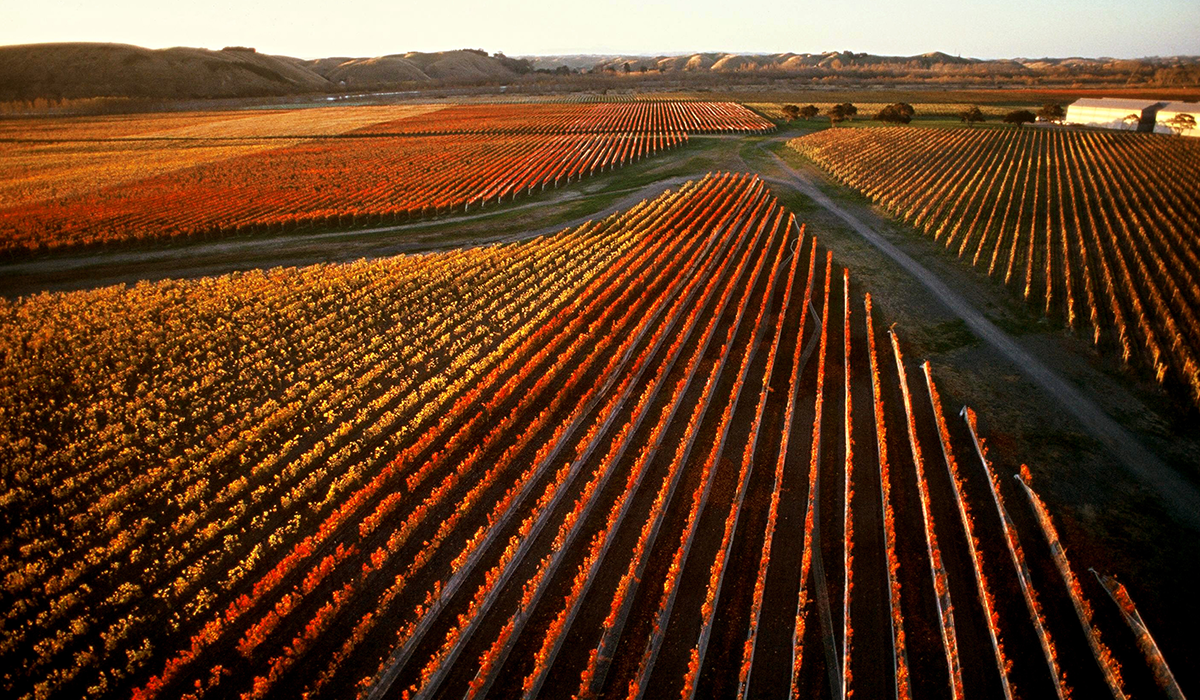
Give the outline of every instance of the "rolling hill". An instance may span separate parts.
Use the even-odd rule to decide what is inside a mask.
[[[329,81],[298,60],[260,54],[251,50],[229,49],[218,51],[190,48],[152,50],[134,46],[114,44],[65,43],[0,47],[0,99],[115,97],[173,98],[178,97],[239,97],[325,91],[331,87]]]
[[[998,75],[1057,75],[1065,72],[1104,75],[1185,67],[1192,68],[1197,65],[1197,57],[1157,57],[1129,60],[1106,58],[1045,58],[983,59],[954,56],[938,51],[909,56],[890,56],[848,51],[835,51],[820,53],[745,54],[717,52],[655,56],[633,55],[575,55],[526,57],[535,69],[552,69],[562,65],[595,72],[608,71],[623,72],[626,63],[634,73],[644,69],[664,72],[715,73],[733,73],[753,71],[806,72],[827,75],[869,72],[936,72],[950,74],[988,73]]]
[[[508,84],[533,71],[558,72],[565,66],[572,72],[620,74],[648,72],[678,76],[744,76],[759,73],[857,82],[888,80],[978,83],[1000,79],[1060,84],[1087,82],[1192,86],[1200,72],[1200,57],[1171,57],[1124,60],[1104,58],[1055,58],[980,60],[933,52],[912,56],[888,56],[851,52],[748,54],[714,52],[656,56],[618,55],[568,55],[513,58],[472,48],[430,53],[410,52],[371,57],[338,57],[307,59],[263,54],[246,47],[148,49],[131,45],[88,43],[57,43],[0,47],[0,102],[110,97],[159,99],[236,98],[394,90],[453,85]]]
[[[269,96],[374,89],[414,84],[479,82],[509,79],[516,75],[508,58],[489,56],[484,51],[462,50],[431,53],[409,53],[367,58],[327,58],[312,60],[262,54],[248,48],[230,47],[220,50],[190,48],[148,49],[131,45],[88,43],[59,43],[0,47],[0,100],[62,99],[100,97],[161,98],[217,98]]]

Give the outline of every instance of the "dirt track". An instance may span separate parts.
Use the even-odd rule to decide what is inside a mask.
[[[482,245],[513,242],[552,233],[610,215],[697,177],[690,175],[669,178],[632,190],[618,200],[594,212],[566,221],[512,235],[448,242],[442,237],[421,235],[420,231],[433,225],[445,225],[445,221],[424,222],[346,231],[291,234],[185,244],[169,248],[77,254],[22,262],[0,263],[0,296],[12,298],[42,291],[66,291],[147,280],[200,277],[258,268],[346,261],[449,249],[465,244]],[[546,205],[585,199],[576,189],[555,193],[554,199],[540,198],[515,206],[508,205],[454,218],[454,222],[464,222]],[[413,232],[401,237],[386,234]]]
[[[1150,488],[1167,503],[1178,522],[1200,532],[1200,493],[1139,443],[1129,432],[1101,410],[1099,406],[1037,359],[926,268],[824,194],[807,173],[794,169],[775,154],[770,153],[788,178],[782,183],[794,188],[835,215],[873,246],[889,257],[920,282],[952,312],[964,321],[974,334],[1006,357],[1037,386],[1052,397],[1075,418],[1088,434],[1107,447],[1130,474]]]

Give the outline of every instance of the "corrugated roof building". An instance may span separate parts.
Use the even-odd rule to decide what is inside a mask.
[[[1157,101],[1110,98],[1082,98],[1068,106],[1065,121],[1070,124],[1149,132],[1154,130],[1158,112],[1164,103]]]
[[[1168,122],[1180,114],[1190,114],[1196,122],[1200,122],[1200,103],[1178,102],[1168,102],[1157,111],[1155,133],[1174,133],[1174,130],[1167,126]],[[1193,128],[1182,132],[1182,136],[1200,137],[1200,128]]]

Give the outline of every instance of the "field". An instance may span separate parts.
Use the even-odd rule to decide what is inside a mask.
[[[862,130],[830,130],[791,141],[791,146],[898,217],[926,232],[958,257],[1004,283],[1044,313],[1091,337],[1096,345],[1115,351],[1123,361],[1146,366],[1157,380],[1175,386],[1184,398],[1200,406],[1200,328],[1196,316],[1199,305],[1200,193],[1193,176],[1200,161],[1200,144],[1176,138],[1085,131],[932,129],[893,128]]]
[[[1069,563],[1029,472],[984,447],[974,414],[942,403],[933,367],[906,359],[903,330],[892,331],[854,280],[754,175],[715,173],[611,217],[519,244],[30,297],[0,304],[0,462],[3,466],[3,689],[12,697],[654,697],[841,696],[843,688],[861,697],[1074,697],[1156,693],[1133,603],[1098,600],[1110,589]]]
[[[738,133],[761,134],[772,130],[773,125],[739,104],[727,102],[675,101],[634,101],[630,102],[601,102],[577,104],[493,104],[452,106],[434,113],[379,123],[363,129],[364,133],[415,134],[475,133],[505,132],[520,133],[572,133],[674,131],[692,133]]]
[[[1195,144],[1149,135],[980,127],[826,129],[828,120],[772,125],[780,104],[855,102],[865,123],[874,107],[905,97],[933,122],[975,103],[994,113],[1045,95],[1028,91],[919,93],[807,91],[735,104],[722,95],[511,97],[416,104],[0,120],[0,289],[0,679],[6,698],[317,698],[1030,698],[1177,697],[1195,681],[1190,582],[1197,576],[1195,407],[1199,405]],[[994,334],[1079,389],[1071,401],[1046,390]],[[1113,442],[1072,413],[1082,400],[1112,419]],[[1129,467],[1127,445],[1147,448],[1148,464]]]
[[[201,165],[153,178],[135,180],[86,195],[0,211],[0,236],[8,253],[158,240],[225,237],[231,235],[390,224],[496,204],[624,165],[686,143],[686,133],[647,133],[544,136],[484,135],[324,140]]]
[[[686,143],[690,132],[763,132],[773,125],[737,104],[692,102],[630,103],[631,104],[359,107],[336,111],[336,118],[322,118],[326,110],[299,110],[216,119],[199,115],[106,120],[97,125],[73,119],[44,122],[19,120],[3,124],[0,161],[13,167],[0,189],[0,252],[16,257],[38,252],[261,233],[389,224],[499,203],[649,157]],[[513,128],[514,123],[533,124],[527,128]]]
[[[331,112],[323,110],[269,110],[241,112],[201,112],[136,115],[120,117],[66,118],[40,120],[16,119],[0,121],[0,166],[6,174],[0,186],[0,210],[101,190],[111,186],[252,153],[293,145],[306,138],[337,135],[381,121],[388,121],[440,108],[436,105],[378,107],[350,107]]]

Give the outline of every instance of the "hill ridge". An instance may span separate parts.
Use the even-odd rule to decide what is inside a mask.
[[[219,50],[185,47],[150,49],[131,45],[78,42],[0,46],[0,102],[100,98],[188,99],[265,97],[462,85],[507,84],[530,72],[644,73],[726,76],[761,73],[814,79],[945,81],[971,82],[1005,80],[1072,84],[1083,80],[1125,84],[1132,80],[1145,85],[1194,85],[1200,77],[1200,57],[1178,56],[1129,60],[1105,58],[1031,58],[989,59],[967,58],[934,51],[912,56],[890,56],[850,51],[763,53],[701,52],[651,56],[608,54],[580,54],[513,58],[476,49],[435,52],[400,52],[372,57],[335,57],[307,59],[261,53],[250,47],[227,47]]]

